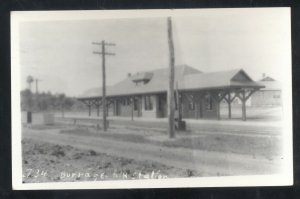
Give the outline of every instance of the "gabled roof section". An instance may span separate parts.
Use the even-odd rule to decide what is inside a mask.
[[[260,88],[265,87],[253,81],[245,71],[241,69],[208,73],[203,73],[196,69],[186,65],[175,66],[175,84],[177,84],[179,90],[194,90],[217,89],[237,87],[242,87]],[[169,70],[166,66],[166,68],[145,72],[137,74],[137,76],[134,75],[125,79],[114,85],[107,88],[107,96],[118,96],[133,95],[153,93],[158,93],[167,92],[168,86],[168,82]],[[99,88],[91,89],[84,93],[80,98],[100,97],[102,95],[100,87]],[[144,79],[149,77],[150,81],[145,84],[137,84],[132,80],[140,79]]]
[[[181,83],[179,88],[188,90],[191,89],[213,89],[229,87],[255,87],[259,88],[263,87],[263,86],[253,81],[246,72],[242,69],[236,69],[234,70],[222,71],[216,72],[197,74],[192,75],[188,75],[184,77],[184,81]]]
[[[140,72],[128,77],[112,86],[107,87],[107,95],[115,96],[120,95],[134,94],[153,93],[162,92],[166,92],[168,87],[168,79],[169,69],[167,66],[166,68],[156,69],[156,70]],[[186,65],[179,65],[175,67],[175,81],[180,81],[185,75],[192,74],[202,73],[202,72],[190,66]],[[98,97],[102,95],[102,89],[99,87],[93,88],[86,91],[81,95],[80,94],[79,98],[83,98]],[[141,85],[137,85],[133,80],[140,79],[145,79],[145,75],[148,79],[150,75],[151,77],[150,81],[145,84]]]
[[[264,88],[260,90],[267,91],[280,91],[281,89],[281,82],[280,82],[269,76],[265,76],[260,80],[256,82],[262,85],[264,85]]]
[[[180,65],[176,67],[178,68],[176,69],[181,68],[183,70],[183,72],[182,70],[183,75],[194,74],[198,74],[203,72],[199,70],[192,67],[188,65]]]
[[[248,82],[246,81],[250,82],[248,81],[253,81],[250,77],[243,69],[239,69],[238,72],[233,76],[235,77],[232,77],[231,81],[239,81],[237,82],[243,81]]]

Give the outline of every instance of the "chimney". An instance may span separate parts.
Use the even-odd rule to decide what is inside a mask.
[[[262,73],[262,78],[265,78],[266,76],[266,74],[264,73]]]
[[[128,73],[127,76],[130,77],[131,77],[131,73]]]

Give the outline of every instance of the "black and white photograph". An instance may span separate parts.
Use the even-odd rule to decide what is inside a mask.
[[[12,126],[12,180],[14,189],[67,189],[198,187],[259,186],[293,185],[292,124],[291,25],[289,8],[226,8],[220,9],[136,10],[92,11],[11,11],[11,66]]]

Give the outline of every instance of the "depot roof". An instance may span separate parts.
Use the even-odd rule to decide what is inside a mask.
[[[227,88],[263,88],[264,86],[252,80],[249,76],[243,69],[239,69],[224,71],[205,73],[187,65],[175,66],[175,83],[179,91],[198,90],[229,89]],[[168,67],[160,69],[136,73],[127,77],[123,80],[111,86],[107,86],[106,93],[107,96],[119,96],[134,95],[167,92],[169,83],[168,79],[169,73]],[[101,87],[97,87],[86,91],[77,98],[81,99],[102,97],[102,91]]]

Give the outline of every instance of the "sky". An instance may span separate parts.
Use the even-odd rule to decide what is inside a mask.
[[[29,74],[39,79],[39,92],[65,93],[69,96],[77,96],[90,88],[101,87],[102,79],[101,56],[93,54],[93,51],[100,51],[100,47],[91,43],[104,41],[116,43],[116,46],[106,46],[108,52],[116,53],[116,56],[106,56],[106,63],[107,85],[112,85],[125,78],[127,74],[156,69],[169,66],[169,54],[167,32],[167,17],[152,17],[145,18],[124,18],[57,21],[27,21],[19,23],[19,52],[22,90],[27,87],[26,79]],[[239,10],[214,9],[195,16],[182,16],[172,17],[175,51],[175,65],[187,64],[204,72],[210,72],[242,68],[255,80],[259,80],[263,73],[280,81],[283,80],[283,71],[290,70],[291,64],[290,23],[288,14],[277,9],[255,9]]]

